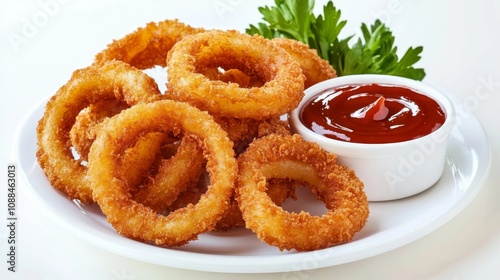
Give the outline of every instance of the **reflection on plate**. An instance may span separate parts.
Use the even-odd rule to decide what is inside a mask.
[[[165,266],[203,271],[245,273],[278,272],[290,272],[337,265],[374,256],[402,246],[426,235],[443,225],[461,212],[472,200],[480,190],[489,171],[491,162],[491,154],[485,134],[477,120],[471,116],[465,117],[452,133],[448,149],[445,171],[441,179],[431,189],[412,197],[396,201],[371,203],[369,220],[367,224],[351,243],[312,252],[282,252],[258,240],[253,233],[245,229],[240,229],[222,233],[209,233],[200,235],[199,239],[179,248],[169,249],[135,241],[118,235],[107,222],[97,206],[81,206],[69,200],[51,187],[36,161],[36,124],[43,114],[44,106],[40,105],[27,118],[18,136],[16,151],[18,163],[22,174],[27,183],[26,188],[34,202],[42,211],[62,226],[88,241],[108,251],[142,261]],[[316,207],[314,200],[300,201]]]

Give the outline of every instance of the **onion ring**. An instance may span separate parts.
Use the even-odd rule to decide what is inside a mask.
[[[296,40],[285,38],[275,38],[270,40],[276,45],[286,50],[292,57],[295,60],[299,63],[304,75],[306,77],[304,86],[307,88],[322,81],[336,77],[336,72],[330,64],[319,56],[316,50],[310,49],[308,45]]]
[[[188,35],[199,33],[205,30],[201,28],[194,28],[176,20],[165,20],[157,23],[151,22],[144,27],[139,28],[133,32],[118,40],[115,40],[102,51],[95,56],[94,64],[102,64],[111,60],[119,60],[127,63],[139,69],[148,69],[157,65],[164,67],[166,66],[166,58],[167,54],[174,45],[183,38]]]
[[[126,150],[125,154],[121,161],[121,172],[130,186],[139,189],[134,194],[135,199],[160,213],[177,197],[178,193],[186,189],[203,170],[203,155],[194,142],[187,139],[174,144],[170,142],[175,141],[162,133],[150,133],[140,137],[134,146]],[[76,122],[71,129],[70,134],[71,143],[82,160],[86,161],[89,149],[94,141],[98,132],[104,121],[130,106],[117,100],[111,99],[92,104],[80,112],[76,118]],[[159,152],[165,146],[175,146],[173,152],[164,157]],[[156,164],[159,167],[153,168]]]
[[[143,102],[150,102],[160,99],[161,95],[154,80],[139,70],[119,61],[112,61],[99,66],[92,66],[75,71],[69,81],[57,91],[47,103],[44,115],[37,125],[37,138],[38,142],[37,159],[52,186],[65,194],[71,199],[78,199],[83,203],[92,203],[91,189],[85,179],[86,167],[80,164],[80,160],[75,160],[70,148],[70,131],[79,112],[89,104],[108,99],[118,99],[122,100],[131,106]]]
[[[152,242],[170,247],[183,245],[196,238],[198,234],[211,230],[228,207],[237,173],[237,165],[231,143],[226,134],[208,113],[202,111],[185,103],[168,100],[162,100],[156,102],[135,105],[129,109],[123,111],[106,122],[92,146],[89,155],[88,177],[93,191],[93,197],[107,218],[108,222],[121,234],[128,237]],[[203,150],[204,156],[207,161],[206,168],[210,178],[210,185],[196,205],[192,205],[177,210],[166,216],[159,215],[150,208],[138,203],[132,198],[124,178],[116,177],[117,158],[121,155],[124,149],[135,141],[138,136],[152,132],[156,132],[180,134],[195,139]]]
[[[168,79],[166,97],[176,100],[187,102],[194,106],[207,111],[214,116],[222,116],[232,118],[245,118],[262,119],[281,116],[296,107],[303,97],[304,79],[300,65],[291,58],[287,52],[271,43],[271,41],[259,36],[252,36],[234,31],[211,30],[186,37],[173,46],[167,57],[167,75]],[[242,88],[236,83],[228,83],[218,80],[212,80],[202,74],[205,70],[219,67],[226,69],[238,69],[251,76],[256,75],[266,83],[261,87]]]
[[[247,227],[256,233],[258,238],[273,246],[277,247],[281,250],[309,251],[324,248],[351,241],[355,233],[359,231],[366,223],[369,212],[367,198],[363,189],[363,183],[358,179],[353,171],[337,163],[335,155],[327,153],[316,144],[304,141],[299,135],[287,136],[271,135],[254,141],[250,146],[238,159],[239,169],[239,176],[237,181],[236,198],[238,202]],[[284,210],[272,202],[265,192],[266,188],[266,180],[270,178],[289,178],[303,183],[310,188],[326,205],[328,212],[321,216],[315,216],[305,212],[297,213],[291,213]]]

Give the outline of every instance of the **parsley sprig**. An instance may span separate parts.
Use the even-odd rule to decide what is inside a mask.
[[[361,23],[361,36],[353,45],[348,44],[355,35],[340,39],[339,34],[348,21],[341,19],[341,12],[330,0],[323,8],[323,13],[317,16],[313,12],[315,0],[275,0],[275,6],[270,7],[266,6],[258,8],[266,23],[259,23],[255,25],[251,25],[245,30],[249,34],[259,34],[267,38],[285,37],[297,40],[307,44],[318,52],[321,57],[329,62],[337,72],[338,76],[357,74],[385,74],[410,78],[416,80],[421,80],[426,76],[423,68],[414,68],[413,65],[420,60],[423,47],[410,47],[400,59],[397,54],[397,48],[394,44],[395,38],[389,28],[378,19],[371,26]]]

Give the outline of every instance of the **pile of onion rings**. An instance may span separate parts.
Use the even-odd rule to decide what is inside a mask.
[[[296,107],[302,98],[304,88],[335,76],[335,70],[304,44],[287,39],[268,40],[256,35],[252,36],[232,30],[208,30],[189,26],[176,20],[167,20],[157,23],[151,23],[113,42],[97,55],[90,66],[75,71],[70,79],[47,103],[44,114],[37,127],[37,159],[52,186],[69,198],[86,204],[97,203],[110,224],[123,236],[167,247],[181,246],[209,231],[222,231],[246,226],[265,242],[282,250],[316,250],[349,241],[365,225],[369,210],[362,184],[352,171],[338,164],[334,156],[293,134],[282,116]],[[304,185],[310,187],[326,205],[330,212],[321,217],[287,212],[279,207],[287,199],[297,199],[294,189]],[[166,91],[160,92],[158,83],[145,72],[154,67],[166,68]],[[278,230],[271,230],[277,218],[266,214],[269,210],[283,217]],[[314,238],[309,237],[311,230],[321,234]]]

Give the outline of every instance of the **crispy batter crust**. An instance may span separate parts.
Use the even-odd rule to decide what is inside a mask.
[[[355,233],[359,231],[366,223],[369,212],[367,198],[363,190],[363,183],[358,179],[353,171],[337,163],[335,156],[324,151],[316,144],[304,141],[299,135],[289,136],[272,135],[254,141],[246,151],[238,158],[239,170],[239,176],[237,181],[236,198],[238,202],[247,227],[256,233],[259,239],[282,250],[311,251],[351,241]],[[270,178],[288,178],[302,182],[312,190],[325,204],[328,212],[321,216],[315,216],[306,212],[294,213],[287,212],[273,202],[266,193],[266,181]]]
[[[149,102],[160,99],[161,95],[154,80],[138,70],[118,61],[112,61],[99,66],[92,66],[75,71],[70,79],[47,103],[45,112],[37,127],[37,138],[38,142],[37,159],[53,187],[61,191],[71,199],[78,199],[84,203],[92,203],[91,189],[85,179],[86,167],[81,165],[79,161],[74,159],[71,150],[70,131],[79,112],[92,103],[108,99],[118,99],[126,103],[130,106],[143,102]]]
[[[89,166],[88,175],[93,193],[93,197],[100,206],[108,221],[120,233],[128,237],[167,246],[180,246],[196,238],[198,234],[211,230],[224,213],[228,207],[237,173],[237,166],[231,142],[227,135],[209,114],[187,104],[168,100],[163,100],[146,104],[139,104],[122,112],[106,122],[91,148],[89,156]],[[210,186],[195,205],[191,204],[175,211],[166,216],[159,215],[150,208],[136,201],[132,198],[124,178],[117,177],[116,170],[117,159],[121,156],[122,152],[141,135],[155,131],[165,133],[172,132],[177,135],[181,133],[186,137],[194,139],[203,150],[204,156],[207,161],[206,167],[210,178]]]
[[[186,37],[177,43],[167,55],[167,66],[168,80],[166,96],[172,99],[187,102],[215,116],[261,119],[277,117],[288,112],[297,106],[303,96],[304,78],[299,64],[293,60],[287,52],[271,43],[271,41],[259,36],[252,36],[234,31],[228,31],[212,30]],[[236,83],[228,83],[218,80],[212,80],[203,74],[206,69],[212,69],[219,67],[226,69],[238,69],[250,76],[257,75],[265,84],[260,87],[242,88]]]

